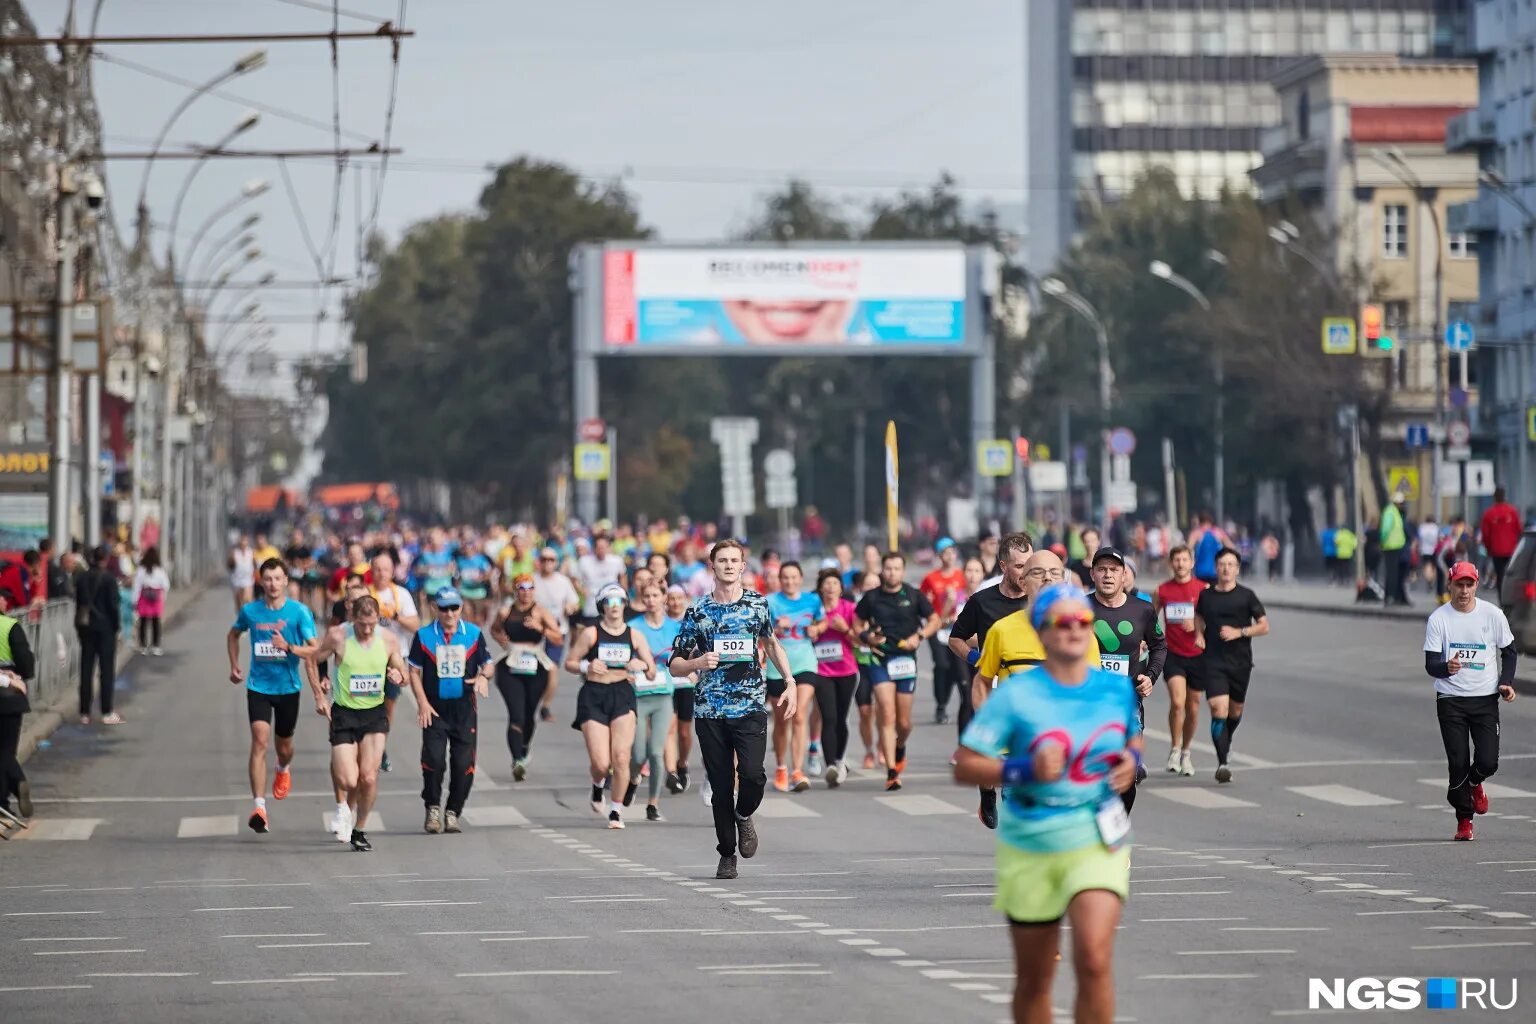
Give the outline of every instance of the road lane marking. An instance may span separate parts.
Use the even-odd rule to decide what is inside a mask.
[[[1229,809],[1257,807],[1257,804],[1208,789],[1167,789],[1149,788],[1146,792],[1171,802],[1203,810]]]
[[[1530,916],[1523,913],[1504,911],[1487,911],[1485,916],[1498,919],[1526,919]]]
[[[391,884],[452,883],[469,882],[490,882],[491,878],[481,877],[466,877],[460,878],[444,877],[442,878],[406,878],[397,880]]]
[[[700,971],[747,970],[788,969],[805,969],[822,967],[820,963],[769,963],[765,964],[746,964],[706,965],[695,967]]]
[[[1138,980],[1151,981],[1217,980],[1247,980],[1257,978],[1257,974],[1152,974],[1138,975]]]
[[[81,977],[92,978],[173,978],[197,976],[197,972],[95,972],[82,974]]]
[[[278,949],[347,947],[372,946],[372,942],[364,941],[337,941],[333,942],[309,942],[261,944],[255,948],[262,949]]]
[[[398,971],[336,971],[330,972],[311,971],[307,972],[295,972],[294,977],[321,977],[325,978],[348,977],[395,977],[406,976],[406,972]]]
[[[210,984],[220,986],[243,985],[292,984],[329,981],[333,979],[333,975],[325,975],[321,976],[314,976],[279,978],[227,980],[215,980]]]
[[[465,820],[468,824],[479,827],[518,826],[530,824],[528,818],[512,805],[493,805],[491,806],[478,806],[466,812]]]
[[[417,932],[417,936],[473,936],[496,935],[517,935],[526,934],[521,930],[487,930],[485,931],[431,931]]]
[[[994,929],[1007,927],[1006,923],[981,923],[977,924],[931,926],[900,928],[861,928],[857,931],[866,934],[902,934],[962,930]]]
[[[62,985],[15,986],[11,987],[0,987],[0,993],[75,990],[90,989],[94,986],[87,984],[67,984]]]
[[[565,935],[563,936],[521,936],[489,937],[481,938],[480,941],[485,943],[498,942],[520,942],[527,941],[531,942],[583,940],[590,938],[584,935]]]
[[[532,970],[489,972],[464,972],[456,974],[455,978],[535,977],[556,976],[605,976],[620,973],[613,970],[556,969]]]
[[[911,816],[951,815],[956,814],[971,815],[975,811],[960,807],[928,794],[911,794],[913,795],[879,796],[874,797],[875,802],[889,808]]]
[[[239,933],[220,936],[221,938],[234,939],[279,938],[313,938],[326,937],[327,933]]]
[[[89,911],[76,910],[72,911],[45,911],[23,912],[7,912],[2,916],[9,917],[52,916],[78,916],[101,915],[102,911],[89,910]]]
[[[125,941],[124,937],[117,936],[87,937],[34,937],[22,938],[17,941],[24,942],[83,942],[106,941]]]
[[[1288,955],[1296,953],[1295,949],[1273,948],[1271,949],[1193,950],[1187,951],[1176,951],[1176,955],[1183,956],[1219,956],[1242,955]]]
[[[1367,846],[1368,850],[1426,846],[1436,846],[1447,845],[1454,840],[1439,840],[1437,841],[1422,841],[1382,844]]]
[[[132,891],[137,887],[129,886],[116,887],[51,888],[33,893],[20,895],[42,894],[53,895],[72,895],[81,893],[127,891]]]
[[[769,977],[776,976],[827,976],[831,974],[831,970],[733,970],[712,972],[711,976]]]
[[[1390,916],[1414,914],[1438,914],[1446,912],[1438,909],[1417,909],[1413,910],[1393,910],[1377,911],[1357,912],[1357,916]]]
[[[89,840],[97,827],[104,823],[105,819],[95,818],[61,818],[34,821],[27,830],[14,837],[19,840],[30,841],[80,841]]]
[[[211,882],[207,883],[184,883],[173,885],[157,885],[145,891],[175,891],[180,889],[201,888],[252,888],[275,887],[311,887],[313,883],[307,882],[263,882],[259,883],[239,882]]]
[[[137,954],[146,952],[146,949],[99,949],[95,950],[72,950],[50,951],[37,951],[32,953],[33,956],[60,956],[83,955],[116,954]]]
[[[238,815],[224,815],[183,817],[178,821],[177,839],[233,836],[238,834],[240,822]]]
[[[1531,933],[1533,926],[1527,925],[1495,925],[1491,926],[1479,925],[1459,924],[1452,925],[1424,926],[1426,930],[1461,931],[1471,930],[1482,931],[1513,931]]]
[[[1204,881],[1215,880],[1226,880],[1228,876],[1188,876],[1184,877],[1175,877],[1171,878],[1161,877],[1143,880],[1142,884],[1160,884],[1182,882]]]
[[[272,911],[293,910],[293,906],[245,906],[243,907],[221,907],[195,908],[192,912],[236,912],[259,911]]]
[[[1327,927],[1282,927],[1260,926],[1234,926],[1221,929],[1222,931],[1243,932],[1325,932],[1331,930]]]
[[[1529,947],[1536,944],[1536,942],[1526,941],[1517,941],[1515,942],[1499,942],[1460,944],[1428,945],[1412,946],[1411,949],[1417,951],[1435,951],[1459,949],[1495,948],[1516,947]]]
[[[1319,801],[1347,807],[1388,806],[1401,804],[1402,801],[1382,796],[1352,787],[1335,784],[1284,787],[1290,792]]]
[[[1233,752],[1229,755],[1232,763],[1249,768],[1266,768],[1285,767],[1274,762],[1242,753]],[[1171,743],[1171,737],[1166,733],[1152,727],[1147,727],[1142,730],[1144,734],[1165,743]],[[1212,757],[1216,755],[1215,747],[1198,740],[1192,744],[1192,748]]]
[[[1240,917],[1192,917],[1170,918],[1139,919],[1139,923],[1203,923],[1237,921],[1244,921],[1248,918],[1239,916]]]
[[[1204,896],[1229,895],[1232,891],[1185,891],[1151,892],[1138,891],[1134,894],[1139,898],[1163,896]]]
[[[1371,863],[1339,862],[1295,862],[1295,867],[1309,867],[1324,868],[1347,867],[1386,868],[1392,866],[1387,864]]]
[[[745,896],[782,895],[828,893],[836,893],[836,889],[796,889],[794,890],[759,890],[743,891],[737,895]]]

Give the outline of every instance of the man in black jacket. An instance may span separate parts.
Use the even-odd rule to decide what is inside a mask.
[[[115,677],[115,648],[121,624],[120,604],[116,579],[108,569],[110,550],[104,544],[91,552],[91,568],[81,576],[76,585],[76,624],[81,646],[80,679],[80,720],[82,725],[89,725],[93,690],[93,676],[98,665],[100,672],[99,699],[105,725],[116,725],[124,721],[113,709]]]
[[[22,622],[0,612],[0,835],[8,825],[17,822],[11,812],[11,798],[14,794],[22,817],[30,817],[33,810],[30,789],[17,757],[22,721],[30,706],[27,696],[27,682],[35,672],[35,661]]]

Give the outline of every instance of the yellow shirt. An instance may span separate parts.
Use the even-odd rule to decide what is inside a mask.
[[[269,543],[254,552],[254,562],[258,569],[262,564],[271,559],[277,559],[281,560],[282,555],[279,549]]]
[[[978,674],[1001,681],[1011,675],[1031,670],[1045,660],[1046,653],[1037,632],[1030,623],[1027,608],[1012,613],[995,623],[987,633],[977,667]],[[1096,637],[1090,636],[1089,662],[1096,667],[1100,664],[1100,652]]]

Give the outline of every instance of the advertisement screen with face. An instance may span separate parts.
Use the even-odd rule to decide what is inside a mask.
[[[852,248],[749,249],[665,248],[610,249],[604,253],[604,344],[609,347],[636,345],[760,346],[833,345],[894,347],[913,345],[961,347],[965,342],[966,256],[963,248]]]

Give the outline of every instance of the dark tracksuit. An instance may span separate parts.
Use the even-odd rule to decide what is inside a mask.
[[[476,625],[461,622],[455,634],[448,638],[435,622],[418,631],[411,644],[408,663],[422,672],[423,691],[437,716],[422,732],[421,766],[424,780],[423,799],[427,808],[441,806],[444,775],[448,774],[448,793],[445,810],[461,815],[473,782],[477,741],[477,702],[473,683],[491,661],[484,639]],[[448,648],[462,649],[463,665],[462,674],[441,678],[439,659]]]

